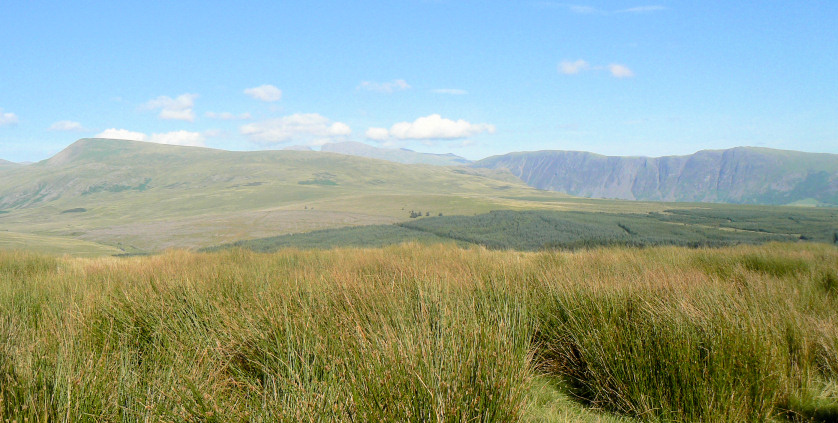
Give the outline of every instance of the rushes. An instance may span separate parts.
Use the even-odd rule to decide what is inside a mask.
[[[747,421],[835,417],[838,358],[835,282],[838,254],[831,246],[782,244],[715,250],[689,250],[676,248],[612,249],[555,253],[501,252],[442,245],[407,244],[383,249],[314,251],[286,250],[269,256],[238,250],[205,255],[176,251],[153,257],[114,259],[57,258],[21,253],[0,253],[0,421],[280,421],[523,421],[545,417],[599,420],[601,416],[560,398],[566,394],[588,407],[653,421]]]

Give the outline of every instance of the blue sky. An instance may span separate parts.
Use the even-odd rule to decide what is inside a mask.
[[[838,1],[581,1],[577,2],[525,1],[393,0],[389,1],[175,2],[0,2],[0,158],[15,161],[43,160],[80,138],[99,135],[237,150],[275,149],[348,140],[428,152],[450,152],[474,159],[514,151],[550,149],[591,151],[611,155],[667,155],[746,145],[838,154]]]

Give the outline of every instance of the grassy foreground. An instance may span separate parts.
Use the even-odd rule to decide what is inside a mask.
[[[628,248],[529,253],[408,244],[380,249],[284,250],[270,255],[238,250],[207,254],[174,251],[157,256],[125,258],[62,258],[18,252],[0,252],[0,421],[624,421],[731,421],[836,420],[838,408],[838,249],[830,245],[797,243],[716,249]]]

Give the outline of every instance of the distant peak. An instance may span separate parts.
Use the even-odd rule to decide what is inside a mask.
[[[285,147],[281,150],[290,151],[314,151],[311,147],[303,145],[292,145],[290,146]]]
[[[328,143],[321,146],[321,151],[379,159],[400,163],[442,165],[449,166],[470,163],[467,159],[451,154],[420,153],[406,148],[394,148],[378,147],[360,142],[347,141],[347,142]]]
[[[78,140],[47,160],[46,164],[52,166],[59,166],[77,162],[102,160],[104,158],[123,154],[130,151],[140,151],[146,149],[156,148],[163,145],[147,142],[117,139],[97,138],[84,138]],[[164,147],[176,148],[180,146],[165,146]]]

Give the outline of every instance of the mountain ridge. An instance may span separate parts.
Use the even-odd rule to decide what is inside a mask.
[[[422,153],[403,148],[384,148],[372,146],[364,143],[358,142],[347,141],[345,142],[329,143],[322,145],[320,151],[351,155],[385,160],[407,164],[424,164],[448,166],[453,166],[469,164],[471,161],[451,153],[440,154],[430,153]]]
[[[561,192],[582,197],[651,201],[682,201],[780,205],[802,203],[821,205],[838,205],[838,155],[826,153],[808,153],[789,150],[778,150],[760,147],[737,147],[723,150],[702,150],[689,155],[652,157],[640,156],[607,156],[588,152],[553,150],[511,153],[491,157],[472,163],[473,167],[505,169],[532,187]]]

